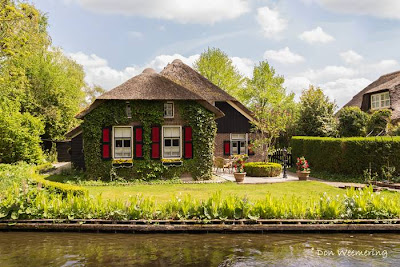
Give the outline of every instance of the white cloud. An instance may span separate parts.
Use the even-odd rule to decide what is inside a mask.
[[[265,51],[264,55],[264,59],[268,59],[274,61],[285,64],[291,64],[298,63],[304,61],[304,58],[300,55],[294,53],[290,51],[291,50],[287,47],[284,48],[279,50],[269,50]]]
[[[342,79],[343,78],[332,81],[322,84],[316,84],[324,90],[324,92],[330,99],[335,100],[339,107],[341,107],[345,104],[352,99],[352,97],[372,82],[366,78]]]
[[[129,33],[128,31],[128,35],[132,38],[137,39],[143,39],[144,35],[142,32],[136,31],[131,31]]]
[[[268,38],[276,37],[279,33],[283,31],[287,28],[288,24],[287,20],[283,19],[277,9],[271,9],[267,6],[256,9],[257,10],[257,14],[256,18],[257,22],[261,25],[264,36]]]
[[[348,78],[353,77],[358,73],[356,70],[342,66],[327,66],[323,68],[315,70],[314,69],[310,69],[303,73],[302,75],[310,80],[314,82],[325,82],[335,80],[341,78]]]
[[[197,54],[186,57],[179,54],[167,55],[161,55],[157,56],[149,62],[140,66],[130,66],[120,70],[115,69],[110,66],[106,60],[94,54],[88,55],[82,52],[75,53],[66,53],[69,56],[79,64],[83,66],[85,73],[85,81],[90,85],[98,85],[107,90],[111,89],[121,84],[127,80],[141,73],[146,68],[152,68],[159,73],[164,67],[175,59],[180,59],[186,64],[190,66],[201,56]],[[241,73],[249,77],[252,75],[253,61],[247,58],[231,57],[233,63]]]
[[[146,64],[146,68],[149,67],[154,69],[158,72],[162,70],[167,64],[171,63],[174,59],[178,59],[182,60],[182,62],[190,66],[194,65],[192,64],[201,56],[198,54],[187,57],[185,57],[179,54],[174,54],[172,55],[161,55],[157,56],[152,60],[151,60],[149,64]]]
[[[354,51],[352,50],[348,50],[348,51],[340,53],[341,58],[348,64],[355,64],[360,62],[363,58],[363,57]]]
[[[284,86],[286,87],[288,91],[295,93],[297,99],[297,101],[303,90],[307,89],[312,83],[309,79],[303,76],[297,76],[293,77],[285,78]]]
[[[238,57],[233,57],[229,58],[232,60],[233,65],[235,65],[239,72],[247,77],[252,77],[253,73],[254,64],[256,64],[251,59]]]
[[[318,27],[314,29],[309,31],[306,31],[299,35],[299,38],[304,41],[311,44],[316,43],[327,43],[332,41],[335,40],[333,36],[330,35],[323,31],[324,30],[320,27]]]
[[[358,0],[308,0],[304,2],[313,2],[317,3],[324,8],[335,12],[340,13],[362,15],[368,15],[381,18],[400,19],[400,1],[396,0]]]
[[[131,16],[140,16],[149,18],[153,18],[169,20],[184,23],[212,24],[219,21],[236,18],[250,10],[248,1],[238,0],[204,0],[200,1],[196,0],[112,0],[73,0],[85,8],[97,12],[115,14],[119,14]]]
[[[100,86],[107,90],[112,88],[122,83],[133,76],[137,75],[141,72],[143,68],[135,67],[128,67],[122,70],[118,70],[111,68],[106,60],[94,54],[88,55],[81,52],[75,53],[68,53],[67,55],[74,59],[78,63],[83,66],[86,75],[84,80],[91,85],[95,84]]]

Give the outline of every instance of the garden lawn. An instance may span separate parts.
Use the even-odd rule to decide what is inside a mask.
[[[255,200],[264,199],[267,194],[277,198],[285,196],[298,198],[303,201],[319,198],[325,192],[329,195],[335,196],[344,194],[345,190],[337,188],[315,181],[299,182],[289,182],[269,184],[238,184],[234,183],[212,184],[159,184],[147,185],[143,184],[126,186],[85,186],[91,195],[96,196],[100,194],[103,198],[112,200],[117,199],[127,200],[131,196],[136,196],[138,193],[145,197],[153,197],[159,203],[168,201],[175,195],[177,196],[186,194],[190,194],[194,198],[204,200],[214,193],[220,191],[223,197],[230,195],[236,195],[242,197],[246,196],[251,200]]]

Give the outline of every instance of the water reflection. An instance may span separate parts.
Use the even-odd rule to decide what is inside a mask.
[[[265,235],[247,234],[202,234],[198,235],[188,234],[120,234],[57,233],[0,232],[0,266],[171,266],[318,266],[347,266],[351,265],[374,266],[397,266],[400,261],[400,235],[396,234],[272,234]],[[343,256],[337,255],[342,251],[352,252],[379,251],[386,251],[388,255],[379,254]]]

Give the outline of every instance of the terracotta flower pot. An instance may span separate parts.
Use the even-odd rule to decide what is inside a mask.
[[[243,173],[241,173],[235,172],[234,175],[236,182],[237,182],[239,183],[244,181],[244,178],[246,174],[245,172]]]
[[[310,173],[310,171],[298,171],[296,172],[299,179],[299,180],[304,181],[308,180]]]

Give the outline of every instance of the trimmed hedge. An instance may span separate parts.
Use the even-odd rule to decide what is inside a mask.
[[[41,176],[36,174],[32,176],[30,181],[34,184],[36,184],[40,185],[48,191],[65,195],[65,196],[69,194],[78,195],[83,195],[87,193],[88,192],[85,188],[78,186],[67,184],[52,181],[46,180]]]
[[[364,170],[369,168],[370,164],[373,172],[380,173],[381,167],[388,164],[396,168],[397,174],[400,174],[400,137],[371,137],[367,138],[363,137],[341,138],[317,137],[304,137],[296,136],[291,139],[292,154],[295,161],[296,157],[304,156],[308,160],[311,170],[322,171],[334,174],[355,175],[362,176]]]
[[[282,165],[281,165],[277,163],[254,162],[248,162],[250,163],[245,163],[244,169],[246,173],[247,176],[254,177],[275,177],[280,175],[282,171]]]

